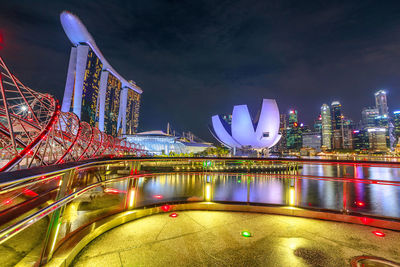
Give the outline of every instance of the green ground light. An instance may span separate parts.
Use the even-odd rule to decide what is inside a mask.
[[[241,234],[243,237],[251,237],[252,236],[250,232],[248,231],[242,231]]]

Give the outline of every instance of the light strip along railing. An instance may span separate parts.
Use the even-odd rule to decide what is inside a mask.
[[[0,246],[20,240],[29,231],[42,233],[34,245],[41,249],[40,255],[34,255],[40,263],[44,263],[51,259],[53,253],[69,237],[87,225],[102,218],[134,208],[152,205],[161,205],[165,203],[172,203],[176,200],[166,198],[157,201],[150,196],[150,200],[139,200],[138,196],[145,194],[138,182],[142,176],[148,179],[157,174],[133,175],[143,165],[156,163],[156,165],[186,164],[189,166],[194,161],[198,163],[210,161],[226,164],[240,160],[243,164],[255,161],[263,162],[267,164],[282,162],[286,163],[287,159],[282,160],[270,159],[264,160],[229,158],[126,158],[124,159],[99,160],[94,162],[79,162],[56,166],[50,166],[39,169],[26,170],[12,173],[17,179],[13,180],[11,176],[0,175],[0,180],[4,181],[0,186],[0,196],[2,205],[0,213],[6,215],[0,217],[1,224],[0,237]],[[348,184],[363,184],[368,183],[374,186],[399,186],[399,181],[371,180],[343,177],[312,177],[295,173],[289,174],[270,174],[232,173],[226,176],[229,181],[229,176],[246,178],[248,187],[258,180],[276,178],[283,179],[289,193],[288,198],[281,205],[301,207],[300,203],[293,202],[289,195],[296,195],[296,186],[298,181],[305,180],[318,180]],[[188,173],[187,179],[192,179],[190,175],[202,177],[198,188],[200,193],[196,197],[197,201],[208,201],[219,202],[213,198],[214,189],[217,185],[213,180],[209,181],[206,177],[216,175],[225,175],[220,173],[200,172]],[[92,208],[86,208],[87,214],[91,214],[92,209],[101,214],[89,219],[82,215],[73,217],[79,207],[89,206]],[[100,208],[95,204],[103,201],[116,205],[103,207],[100,203]],[[16,213],[14,217],[6,216],[18,207],[22,212]],[[341,207],[337,210],[346,214],[346,199],[343,199],[343,212]],[[251,204],[250,199],[255,193],[248,191],[247,196],[247,204]],[[32,258],[32,251],[28,251],[22,257]],[[6,206],[9,198],[14,193],[18,194],[9,202],[10,207]],[[370,217],[377,216],[363,212],[363,216]],[[42,227],[36,227],[40,222],[44,222]],[[26,209],[28,202],[34,203]],[[207,191],[211,195],[202,195]],[[233,200],[226,199],[229,203]],[[351,165],[354,163],[345,163]],[[267,205],[270,203],[261,203]]]
[[[21,221],[6,228],[0,231],[0,244],[4,242],[20,231],[25,229],[45,216],[46,216],[58,209],[67,204],[87,191],[100,185],[105,185],[109,183],[114,182],[121,180],[127,179],[127,177],[123,177],[117,178],[111,180],[99,182],[95,183],[60,199],[56,202],[33,214],[27,217]],[[150,175],[135,175],[130,177],[134,178],[148,176]]]
[[[112,160],[104,160],[92,162],[83,162],[71,163],[58,166],[50,166],[42,168],[45,174],[28,175],[39,170],[37,169],[18,171],[7,175],[3,174],[0,175],[0,180],[4,181],[0,185],[0,221],[1,225],[0,236],[0,245],[2,249],[7,242],[13,242],[12,238],[17,238],[32,226],[47,217],[47,233],[44,239],[41,258],[46,260],[49,255],[49,241],[54,235],[52,228],[52,223],[57,215],[64,206],[79,195],[94,187],[116,181],[122,177],[126,177],[126,175],[118,175],[115,171],[127,171],[128,174],[133,172],[137,166],[138,161],[134,159],[123,161],[117,159]],[[1,264],[1,266],[11,261],[7,261]],[[19,176],[19,179],[11,179]]]

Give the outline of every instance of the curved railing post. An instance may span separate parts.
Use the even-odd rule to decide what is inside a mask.
[[[49,227],[48,227],[42,252],[40,262],[40,264],[44,264],[48,262],[51,258],[55,250],[56,246],[57,238],[61,223],[62,217],[63,212],[65,208],[65,205],[52,213],[50,220]],[[69,194],[68,189],[73,180],[75,173],[75,169],[72,169],[67,172],[63,174],[60,180],[59,189],[55,201],[56,202],[64,197]]]

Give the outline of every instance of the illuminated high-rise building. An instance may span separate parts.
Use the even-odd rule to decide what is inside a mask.
[[[394,136],[396,140],[396,142],[398,142],[400,137],[400,111],[394,111],[393,114],[393,120],[394,132]]]
[[[289,127],[292,126],[293,126],[297,127],[298,125],[298,121],[297,110],[290,110],[289,113],[289,118],[288,123],[289,121]]]
[[[387,116],[389,115],[387,103],[387,95],[386,91],[382,90],[380,90],[375,93],[375,100],[376,108],[378,109],[380,117],[381,116]]]
[[[332,123],[332,128],[335,130],[340,130],[342,125],[342,111],[340,102],[336,101],[334,101],[331,103]]]
[[[332,125],[332,148],[335,149],[340,149],[344,148],[344,136],[343,121],[343,117],[342,110],[340,102],[334,100],[331,104]]]
[[[61,22],[65,32],[73,45],[71,49],[67,78],[61,110],[64,112],[73,112],[83,121],[88,122],[91,126],[98,127],[99,130],[115,136],[119,134],[131,134],[135,133],[138,125],[141,89],[133,82],[126,80],[116,72],[106,60],[97,46],[93,38],[79,19],[74,15],[65,11],[60,16]]]
[[[366,129],[362,129],[360,130],[353,130],[352,134],[353,144],[353,149],[358,152],[365,152],[369,150],[369,137],[368,132]]]
[[[133,134],[137,132],[138,122],[139,116],[140,98],[140,94],[133,90],[127,89],[127,99],[126,112],[126,116],[125,114],[126,121],[124,122],[122,116],[122,123],[123,123],[122,127],[123,129],[125,125],[126,126],[125,133],[129,135],[129,134]]]
[[[376,127],[376,117],[379,116],[379,110],[376,108],[364,108],[362,111],[362,127],[365,128],[372,128]]]
[[[117,131],[118,118],[120,103],[121,91],[121,87],[122,83],[114,76],[109,73],[107,81],[107,88],[105,97],[104,118],[104,132],[111,135],[116,136],[118,132]]]
[[[286,145],[287,149],[295,151],[299,151],[302,146],[302,130],[298,122],[298,115],[297,110],[291,110],[290,109],[289,114],[288,124],[286,132]]]
[[[314,131],[318,133],[321,133],[322,131],[322,118],[320,114],[319,116],[314,122]]]
[[[322,145],[324,149],[328,149],[328,150],[332,149],[332,142],[331,144],[332,138],[332,125],[331,114],[329,106],[327,104],[323,104],[321,108],[322,131]]]
[[[379,127],[375,128],[371,128],[366,131],[368,131],[369,141],[369,147],[370,151],[375,152],[379,152],[384,153],[382,152],[387,152],[388,148],[387,147],[387,139],[386,135],[387,129],[383,128],[377,128]]]
[[[343,149],[345,149],[349,150],[353,149],[353,131],[355,127],[354,123],[351,119],[345,118],[343,118]]]
[[[279,131],[281,135],[281,138],[278,144],[274,147],[272,148],[276,150],[276,152],[282,153],[286,151],[287,149],[287,143],[286,145],[287,139],[287,126],[288,122],[286,114],[280,114],[280,126]]]
[[[305,148],[311,148],[315,149],[316,152],[321,152],[321,134],[317,132],[304,132],[302,135],[302,147]]]

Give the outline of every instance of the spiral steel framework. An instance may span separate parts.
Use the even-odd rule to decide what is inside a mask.
[[[91,126],[86,122],[82,121],[72,112],[61,112],[59,103],[53,96],[37,92],[21,83],[10,71],[0,56],[0,172],[8,171],[39,166],[48,165],[99,157],[111,156],[134,155],[139,156],[145,152],[142,147],[119,138],[110,136]]]

